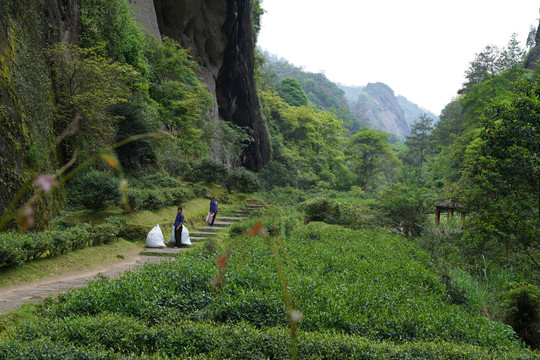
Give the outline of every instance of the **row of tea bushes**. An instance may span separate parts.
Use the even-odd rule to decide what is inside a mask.
[[[116,314],[103,313],[95,316],[74,316],[54,319],[48,322],[28,321],[0,340],[0,358],[24,360],[55,359],[173,359],[291,359],[292,342],[289,329],[282,327],[256,327],[244,322],[222,324],[210,322],[176,321],[166,321],[152,325],[142,319]],[[360,336],[323,332],[309,332],[299,331],[297,338],[297,359],[373,359],[425,359],[500,360],[539,359],[533,352],[523,349],[489,349],[468,344],[454,344],[441,341],[400,343],[373,341]]]
[[[118,234],[122,230],[122,226],[116,220],[112,220],[99,225],[82,224],[70,227],[60,230],[54,230],[36,233],[20,234],[22,233],[0,233],[0,268],[5,268],[18,265],[45,256],[54,256],[75,250],[90,246],[95,246],[107,243],[117,239]]]
[[[445,289],[431,269],[429,256],[402,237],[382,231],[368,230],[355,231],[319,223],[314,223],[299,229],[289,230],[273,216],[268,222],[267,234],[291,232],[289,236],[240,236],[226,264],[226,275],[218,288],[210,284],[217,274],[214,259],[194,253],[188,254],[179,260],[145,267],[136,272],[128,272],[118,281],[102,278],[44,308],[43,314],[51,318],[111,312],[139,318],[158,324],[166,319],[201,320],[225,323],[243,321],[262,328],[288,325],[284,312],[285,304],[273,254],[268,245],[272,241],[278,246],[295,308],[304,315],[299,327],[303,331],[338,333],[362,336],[378,341],[440,341],[497,348],[516,348],[520,346],[511,327],[477,316],[473,316],[457,306],[448,304]]]

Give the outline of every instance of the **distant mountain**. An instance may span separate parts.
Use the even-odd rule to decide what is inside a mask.
[[[376,129],[380,129],[399,136],[405,139],[410,133],[410,128],[408,123],[406,122],[404,112],[397,100],[392,89],[388,86],[382,83],[369,83],[359,95],[356,101],[350,104],[353,114],[360,119],[364,118],[368,119],[371,126]]]
[[[410,127],[418,118],[420,114],[426,113],[437,122],[439,118],[434,114],[409,101],[401,95],[396,96],[391,88],[387,85],[379,82],[375,83],[370,83],[366,86],[350,86],[334,83],[327,79],[324,74],[306,72],[285,60],[263,51],[267,61],[263,68],[267,78],[272,81],[275,88],[284,79],[288,77],[296,78],[302,87],[310,102],[320,109],[326,110],[332,108],[345,108],[350,114],[344,122],[348,124],[349,129],[356,130],[360,127],[365,126],[394,134],[404,139],[410,134]]]
[[[356,117],[360,119],[366,119],[369,124],[376,129],[381,129],[404,138],[410,134],[410,128],[420,115],[425,113],[436,122],[440,119],[438,116],[431,112],[422,108],[418,105],[411,102],[401,95],[395,96],[394,92],[387,84],[379,83],[369,83],[366,87],[337,84],[343,91],[351,109]]]
[[[418,116],[425,113],[434,120],[434,124],[439,121],[439,117],[430,111],[422,108],[416,104],[411,102],[406,98],[404,96],[398,95],[397,98],[398,103],[402,109],[404,113],[405,119],[409,126],[410,126],[420,117]]]

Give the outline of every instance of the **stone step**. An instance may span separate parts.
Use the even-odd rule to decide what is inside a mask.
[[[246,204],[245,207],[248,208],[256,209],[265,207],[265,205],[257,204]]]
[[[212,226],[214,227],[208,226],[202,226],[200,227],[196,227],[196,230],[199,231],[210,231],[215,232],[226,229],[226,227]]]
[[[208,238],[204,237],[194,237],[190,236],[190,241],[194,242],[206,240]]]
[[[241,210],[236,210],[232,211],[232,213],[240,215],[250,215],[251,213],[251,211]]]
[[[221,217],[222,216],[218,217],[217,216],[216,221],[217,219],[225,221],[237,222],[241,221],[245,219],[245,217],[231,217],[225,216]]]
[[[217,226],[229,226],[234,224],[234,222],[229,222],[216,220],[215,222],[214,220],[214,225]]]
[[[190,232],[190,237],[191,239],[192,235],[196,237],[201,236],[213,236],[217,233],[213,232],[209,232],[197,231],[192,231],[194,232]]]

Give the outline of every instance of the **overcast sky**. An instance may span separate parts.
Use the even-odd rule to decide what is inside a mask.
[[[477,53],[481,52],[486,45],[506,46],[512,34],[516,33],[523,48],[531,26],[538,27],[540,0],[323,0],[263,0],[262,5],[265,11],[257,44],[263,49],[311,72],[323,72],[331,81],[349,85],[365,86],[370,82],[383,82],[392,88],[396,95],[403,95],[409,100],[438,115],[445,105],[451,101],[464,81],[464,72]]]

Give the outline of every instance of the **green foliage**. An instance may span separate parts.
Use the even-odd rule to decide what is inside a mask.
[[[322,221],[327,223],[340,225],[354,229],[368,228],[375,226],[375,216],[368,208],[358,204],[352,204],[325,198],[320,198],[316,199],[310,200],[300,206],[306,215],[307,219],[313,221]]]
[[[411,180],[419,184],[423,184],[422,171],[424,163],[427,161],[427,157],[431,149],[432,145],[430,139],[430,134],[433,128],[432,124],[433,120],[425,113],[420,115],[417,121],[412,126],[410,135],[406,138],[405,143],[406,151],[402,162],[409,167],[411,174]]]
[[[180,187],[181,184],[179,180],[172,176],[167,173],[161,172],[145,172],[143,173],[137,173],[135,177],[130,177],[128,180],[131,187],[151,189]]]
[[[247,323],[221,325],[209,322],[177,321],[151,325],[132,317],[122,317],[112,314],[103,314],[98,316],[70,317],[62,321],[53,321],[48,325],[36,322],[25,324],[27,325],[16,334],[24,339],[35,338],[35,340],[21,340],[11,337],[0,342],[0,355],[6,359],[48,359],[52,358],[73,359],[99,359],[103,360],[116,359],[161,359],[178,358],[201,359],[266,359],[270,358],[283,359],[290,357],[290,341],[287,329],[279,328],[257,328]],[[303,359],[325,359],[332,360],[368,358],[373,360],[392,359],[418,359],[441,360],[461,359],[466,360],[507,360],[534,359],[534,354],[529,351],[517,349],[500,350],[462,344],[452,344],[441,342],[424,342],[404,343],[372,342],[363,337],[340,334],[317,333],[301,331],[299,335],[299,356]],[[93,346],[84,345],[90,342]]]
[[[525,251],[529,258],[538,268],[540,260],[528,251],[539,246],[540,232],[540,179],[538,175],[540,170],[540,133],[538,133],[540,104],[538,97],[540,93],[540,82],[531,83],[517,83],[515,92],[506,100],[494,101],[488,116],[483,119],[484,127],[479,138],[470,147],[467,166],[462,187],[467,191],[460,191],[458,198],[473,213],[467,234],[472,243],[482,249],[486,246],[496,246],[496,241],[504,245],[507,259],[511,252]]]
[[[307,200],[307,195],[305,191],[288,186],[284,187],[279,186],[273,188],[270,190],[264,191],[259,194],[263,201],[273,204],[277,205],[286,206],[294,206]]]
[[[155,122],[149,121],[150,116],[142,104],[137,104],[134,100],[114,105],[109,109],[108,113],[116,118],[116,143],[125,140],[135,135],[156,132],[159,130],[159,125]],[[157,159],[155,139],[151,138],[145,138],[133,141],[120,147],[115,150],[115,151],[125,172],[136,172],[145,169],[151,171],[157,167]]]
[[[133,188],[128,188],[126,191],[128,202],[131,208],[136,211],[143,210],[156,210],[173,205],[178,206],[195,197],[194,193],[191,188],[181,187],[175,187],[173,188],[157,188],[153,189]]]
[[[182,49],[178,43],[168,38],[163,38],[161,42],[155,39],[149,39],[149,44],[146,54],[150,66],[149,79],[150,83],[149,92],[150,96],[155,102],[160,119],[168,129],[175,131],[178,138],[178,145],[183,152],[178,156],[185,155],[201,157],[202,153],[206,153],[209,140],[208,132],[204,120],[212,103],[212,98],[206,87],[205,83],[197,77],[196,72],[198,68],[197,64],[191,60],[187,49]]]
[[[293,185],[294,181],[294,178],[289,170],[283,164],[276,161],[270,161],[258,174],[262,187],[269,190],[275,187],[283,187]]]
[[[96,246],[107,243],[116,239],[120,232],[124,231],[125,223],[117,218],[109,218],[102,224],[92,226],[87,224],[83,224],[67,227],[61,230],[50,230],[42,232],[25,234],[9,233],[0,233],[0,268],[7,268],[38,259],[43,256],[56,256],[71,251],[90,246]]]
[[[52,67],[56,100],[58,104],[56,110],[56,130],[62,131],[72,124],[67,135],[73,135],[63,141],[62,146],[66,157],[77,157],[78,161],[85,160],[102,149],[112,145],[114,129],[114,117],[107,113],[107,109],[112,105],[127,101],[124,97],[128,94],[130,86],[140,76],[131,66],[114,63],[100,55],[93,49],[84,49],[68,43],[58,43],[48,47],[48,54]]]
[[[308,106],[308,100],[299,82],[295,78],[287,77],[281,82],[280,87],[280,95],[289,105],[294,106]]]
[[[68,186],[69,202],[71,206],[76,207],[80,206],[84,209],[88,209],[95,212],[106,208],[111,201],[114,205],[120,200],[119,181],[112,173],[93,170],[75,177]]]
[[[509,324],[524,341],[530,346],[535,349],[540,349],[540,289],[533,285],[525,283],[513,283],[508,286],[508,291],[501,295],[503,300],[502,305],[501,304],[505,323]]]
[[[250,171],[243,168],[238,168],[229,172],[225,180],[225,185],[228,192],[238,192],[251,193],[255,192],[259,190],[261,186],[258,178],[256,174]]]
[[[400,162],[391,150],[388,142],[386,133],[369,129],[362,129],[358,132],[349,138],[344,151],[347,158],[347,164],[349,168],[357,177],[357,183],[364,191],[369,186],[374,186],[380,175],[386,172],[390,173],[395,171]]]
[[[185,177],[186,180],[194,182],[215,183],[223,183],[226,179],[229,172],[226,166],[222,163],[208,158],[205,158],[199,161],[195,161],[191,163],[191,170]]]
[[[429,189],[416,186],[397,183],[384,191],[380,196],[380,205],[381,210],[391,225],[402,232],[407,236],[409,235],[416,236],[420,235],[424,227],[426,219],[426,215],[431,212],[434,205],[433,194]]]
[[[126,0],[82,0],[80,12],[80,27],[79,44],[83,47],[90,48],[100,44],[107,52],[107,56],[115,61],[129,64],[142,71],[145,66],[144,51],[146,47],[146,43],[142,26],[133,18],[133,9]]]
[[[335,114],[319,110],[313,107],[303,106],[290,106],[275,93],[263,91],[262,96],[263,110],[268,121],[274,147],[273,160],[268,164],[269,168],[262,171],[263,186],[270,187],[274,185],[272,181],[278,180],[278,183],[305,188],[310,188],[323,183],[332,187],[337,180],[336,176],[344,166],[344,158],[341,145],[344,140],[343,136],[345,131]],[[285,176],[280,180],[273,170],[277,171]],[[285,170],[289,174],[284,174]]]

